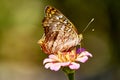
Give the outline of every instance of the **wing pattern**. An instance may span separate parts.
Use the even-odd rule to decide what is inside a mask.
[[[42,22],[42,27],[43,25],[45,33],[44,35],[40,40],[39,42],[43,51],[48,54],[57,53],[59,51],[61,52],[70,50],[71,49],[80,43],[81,39],[82,38],[79,38],[77,31],[77,30],[73,24],[59,11],[55,8],[50,6],[47,6],[45,10],[45,16]]]

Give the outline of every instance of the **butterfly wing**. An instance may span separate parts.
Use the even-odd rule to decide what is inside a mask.
[[[78,45],[81,39],[78,38],[78,35],[77,30],[73,24],[59,11],[55,8],[50,6],[47,6],[45,10],[45,14],[46,14],[43,20],[42,24],[44,28],[45,33],[44,40],[42,40],[41,46],[44,52],[49,54],[53,53],[57,53],[59,51],[66,51],[75,46]]]

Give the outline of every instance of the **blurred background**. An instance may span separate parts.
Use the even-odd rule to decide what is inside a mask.
[[[77,80],[120,80],[120,50],[119,52],[120,46],[120,35],[119,37],[120,31],[120,0],[0,0],[0,80],[66,80],[66,78],[62,71],[60,71],[56,72],[45,69],[43,64],[42,63],[43,59],[47,57],[47,55],[42,52],[39,45],[37,43],[38,41],[41,37],[44,31],[43,32],[43,27],[41,26],[41,22],[44,16],[44,10],[46,5],[50,5],[53,6],[59,10],[75,25],[79,32],[81,32],[92,18],[95,18],[94,22],[90,25],[88,29],[83,33],[84,39],[82,42],[82,46],[86,48],[87,50],[93,54],[93,58],[90,58],[85,64],[81,64],[81,69],[77,70],[75,75],[76,79]],[[94,31],[91,30],[94,29]]]

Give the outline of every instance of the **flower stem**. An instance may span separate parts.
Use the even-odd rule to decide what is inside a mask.
[[[70,74],[66,74],[68,78],[68,80],[74,80],[74,73],[68,73]]]
[[[69,67],[65,67],[62,69],[63,71],[66,75],[68,79],[69,80],[76,80],[74,78],[75,70],[71,70]]]

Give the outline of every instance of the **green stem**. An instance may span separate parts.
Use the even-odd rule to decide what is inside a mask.
[[[62,70],[62,72],[63,70],[66,75],[68,79],[69,80],[75,80],[74,78],[75,74],[74,76],[75,73],[75,70],[72,70],[68,67],[64,67]]]
[[[74,73],[68,73],[70,74],[66,74],[68,78],[68,80],[74,80]]]

